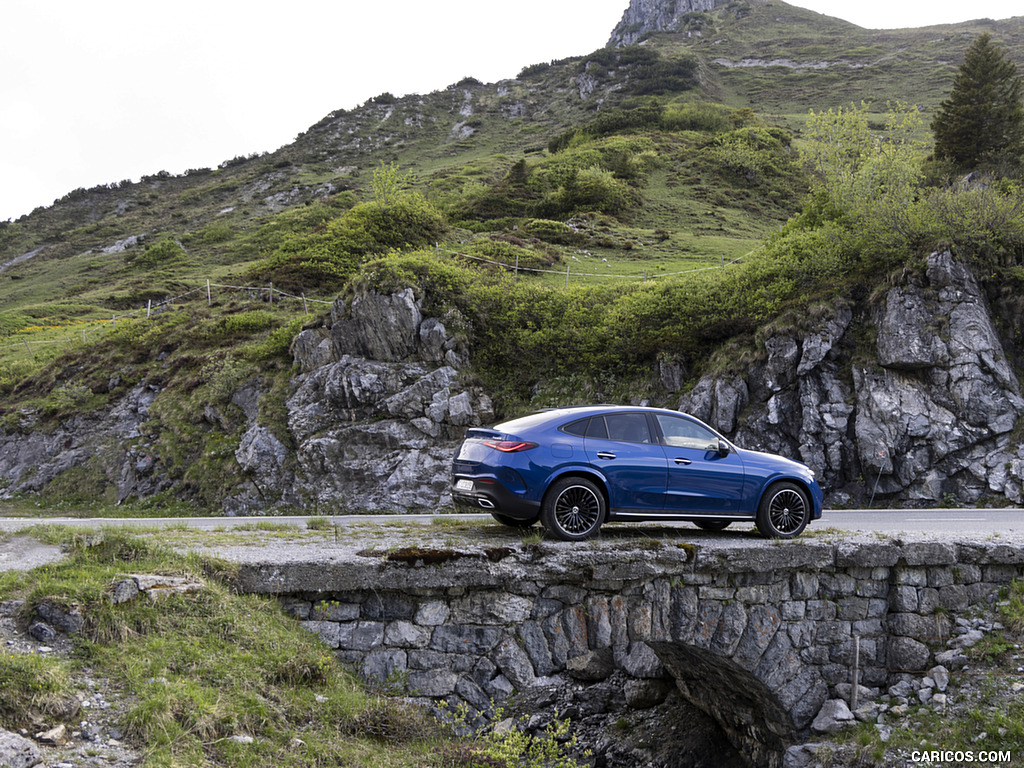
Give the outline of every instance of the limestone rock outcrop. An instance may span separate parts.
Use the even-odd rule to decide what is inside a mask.
[[[875,492],[895,503],[979,503],[994,495],[1021,504],[1024,479],[1024,447],[1012,436],[1024,409],[1020,385],[1001,341],[983,291],[970,271],[946,252],[930,256],[925,274],[890,288],[868,317],[855,318],[851,309],[842,305],[807,329],[774,329],[764,340],[762,360],[742,375],[707,377],[680,401],[678,407],[710,422],[748,448],[777,452],[802,460],[814,469],[834,502],[861,501]],[[858,345],[855,336],[863,330],[877,337],[872,351]]]
[[[628,46],[636,43],[645,35],[651,32],[675,31],[679,29],[682,17],[690,13],[711,11],[717,6],[726,4],[723,0],[674,0],[670,3],[663,0],[632,0],[624,13],[622,18],[613,31],[608,45],[612,47]]]

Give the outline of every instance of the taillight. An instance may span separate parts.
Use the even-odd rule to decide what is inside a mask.
[[[510,453],[525,451],[537,447],[537,443],[525,441],[511,440],[484,440],[483,444],[498,451]]]

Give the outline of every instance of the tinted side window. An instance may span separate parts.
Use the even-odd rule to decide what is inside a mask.
[[[587,438],[602,439],[608,439],[608,434],[604,418],[603,416],[596,416],[591,419],[586,435]]]
[[[586,435],[588,425],[591,420],[592,419],[586,418],[571,423],[562,427],[561,430],[566,433],[573,435],[582,437]]]
[[[646,415],[642,413],[617,413],[605,415],[609,439],[625,442],[640,443],[652,443]]]
[[[718,439],[717,435],[700,425],[685,418],[659,414],[656,417],[664,435],[664,444],[668,446],[690,448],[700,450],[717,450],[718,444]]]

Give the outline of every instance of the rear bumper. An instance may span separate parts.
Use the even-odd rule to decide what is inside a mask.
[[[536,519],[540,510],[540,503],[525,499],[521,496],[512,492],[499,482],[494,481],[486,482],[467,477],[455,477],[452,486],[452,497],[455,505],[475,511],[495,512],[517,520],[527,520]],[[467,482],[472,483],[472,489],[464,487]]]

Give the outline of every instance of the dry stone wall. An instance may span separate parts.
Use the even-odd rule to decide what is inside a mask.
[[[807,738],[827,703],[848,697],[857,655],[859,680],[869,701],[909,674],[920,675],[939,664],[956,671],[966,660],[954,635],[958,619],[993,602],[1000,588],[1024,572],[1024,548],[990,543],[897,542],[750,544],[710,547],[658,545],[622,552],[607,548],[526,546],[499,551],[399,552],[327,564],[242,568],[242,589],[279,594],[286,608],[366,678],[418,697],[461,701],[478,711],[542,690],[557,688],[582,719],[612,680],[625,709],[657,706],[674,694],[708,719],[747,765],[780,766],[786,748]]]

